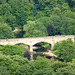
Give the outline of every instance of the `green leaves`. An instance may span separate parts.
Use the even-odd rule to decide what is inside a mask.
[[[71,66],[67,66],[62,68],[59,68],[56,70],[56,72],[57,70],[56,75],[74,75],[75,73],[75,66],[73,65],[69,65]]]
[[[20,29],[21,28],[22,28],[23,25],[26,24],[26,23],[29,18],[29,16],[31,13],[30,9],[31,10],[29,1],[27,0],[15,0],[17,1],[13,0],[14,1],[11,0],[7,3],[9,3],[12,8],[11,7],[12,11],[12,14],[16,16],[16,23]]]
[[[14,1],[10,0],[0,0],[0,23],[6,23],[10,26],[11,26],[14,31],[15,26],[16,27],[17,27],[25,31],[26,32],[25,35],[23,31],[21,34],[22,34],[21,38],[22,36],[23,38],[23,33],[24,35],[24,37],[33,37],[46,36],[48,35],[47,31],[48,26],[51,25],[56,29],[55,34],[56,35],[66,35],[64,34],[70,35],[74,35],[75,33],[75,29],[74,25],[75,25],[74,6],[75,1],[73,0],[68,0],[70,1],[64,0],[65,1],[61,0],[35,0],[37,1],[33,0],[15,0],[17,1],[13,0]],[[31,25],[29,29],[28,23],[29,25],[29,21],[31,21],[35,22],[35,26],[37,23],[39,27],[36,30],[36,27],[32,25]],[[42,31],[40,28],[44,27]],[[27,28],[29,32],[26,31],[25,30],[26,29],[27,31]],[[4,38],[4,36],[1,37]],[[42,35],[40,34],[43,33]],[[27,25],[25,26],[23,25]],[[24,29],[24,27],[26,28]],[[45,35],[46,33],[47,35]],[[51,29],[50,30],[51,32]],[[36,33],[33,33],[34,32]]]
[[[23,52],[20,47],[15,45],[13,46],[8,45],[4,46],[2,49],[1,47],[1,51],[3,51],[3,54],[8,55],[18,55],[23,56],[24,52],[23,54],[24,50]]]
[[[4,74],[9,75],[10,75],[10,73],[7,69],[6,67],[2,66],[0,66],[0,75],[6,75]]]
[[[12,75],[18,66],[18,64],[12,60],[9,56],[4,55],[0,55],[0,66],[3,66],[7,68],[8,71],[9,69],[9,73],[10,71]]]
[[[23,29],[25,32],[24,37],[35,37],[46,36],[47,34],[47,33],[46,29],[42,23],[35,21],[28,21],[28,22],[25,26],[24,24],[24,29]]]
[[[14,38],[15,37],[10,26],[9,26],[5,23],[0,23],[0,39],[10,38]]]
[[[19,75],[23,74],[24,75],[51,75],[49,74],[54,75],[64,75],[62,74],[74,75],[75,73],[75,67],[74,63],[69,63],[71,64],[67,63],[63,62],[65,63],[62,62],[49,62],[51,61],[46,58],[41,58],[37,60],[33,61],[29,61],[25,58],[22,57],[18,55],[11,56],[1,55],[0,53],[0,74],[3,75],[5,74],[12,75],[10,74],[15,75]]]
[[[24,64],[29,63],[28,59],[18,55],[13,55],[15,56],[10,56],[10,58],[16,62],[18,62],[19,65],[26,65]]]
[[[75,50],[75,44],[71,41],[73,40],[68,39],[66,42],[65,40],[60,43],[60,42],[55,44],[54,49],[55,54],[66,62],[70,62],[74,57],[75,59],[75,54],[74,56]]]

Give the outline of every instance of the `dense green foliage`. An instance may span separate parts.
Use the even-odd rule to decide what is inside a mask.
[[[62,59],[66,62],[61,62],[58,60],[59,61],[54,61],[52,62],[48,59],[44,57],[40,57],[40,56],[35,59],[37,60],[31,61],[30,61],[26,58],[23,57],[23,55],[22,51],[20,47],[15,45],[16,46],[5,45],[7,46],[0,46],[0,51],[3,51],[3,54],[0,54],[0,74],[5,75],[3,74],[14,75],[74,75],[75,73],[75,51],[74,52],[75,48],[75,43],[71,41],[73,40],[69,39],[68,40],[59,42],[55,44],[53,52],[56,54],[57,54],[58,58]]]
[[[10,56],[10,58],[14,60],[16,63],[17,61],[19,65],[24,65],[29,62],[28,59],[23,57],[19,55],[13,55],[15,56]]]
[[[74,75],[75,73],[75,53],[74,49],[75,51],[75,46],[74,41],[73,43],[71,39],[67,39],[69,40],[59,42],[55,44],[53,52],[58,55],[58,58],[62,59],[66,62],[60,62],[59,60],[57,61],[52,61],[52,62],[48,59],[47,58],[38,56],[36,59],[37,60],[31,61],[29,61],[26,57],[25,59],[22,55],[21,57],[22,53],[22,49],[21,51],[20,47],[16,46],[10,46],[8,45],[4,46],[0,46],[0,50],[3,51],[3,54],[0,54],[0,74],[5,75],[3,74],[14,75]]]
[[[16,37],[33,37],[53,35],[61,35],[66,34],[64,35],[68,34],[71,35],[75,34],[75,26],[74,28],[75,22],[75,3],[74,5],[75,1],[73,0],[63,0],[65,1],[61,0],[15,0],[17,1],[13,0],[0,0],[0,23],[7,23],[7,25],[9,25],[12,29],[13,30],[17,27],[21,30],[21,34],[20,32],[18,36],[16,34]],[[6,35],[3,37],[4,36],[0,37],[1,38],[9,38],[11,37],[11,38],[14,36],[6,37]],[[2,31],[4,34],[4,31],[0,30],[0,36]],[[6,31],[9,29],[6,27],[5,32]],[[6,32],[8,36],[9,36],[8,34],[10,33]],[[3,27],[2,29],[4,29]],[[10,32],[12,32],[11,30]]]
[[[46,28],[45,27],[42,23],[33,21],[28,21],[28,24],[26,25],[24,25],[24,29],[25,33],[24,37],[33,37],[46,36],[47,34]],[[43,30],[43,34],[42,32]]]
[[[1,66],[6,67],[5,70],[8,74],[8,72],[9,70],[10,74],[13,74],[14,75],[17,68],[21,66],[19,65],[22,65],[28,63],[28,60],[27,59],[20,56],[15,55],[13,56],[8,56],[0,54],[0,68]],[[21,62],[22,62],[22,63],[21,64]],[[6,68],[7,68],[7,69],[6,70]],[[8,70],[8,71],[7,71],[7,70]]]
[[[75,0],[0,0],[0,39],[5,39],[19,37],[40,37],[45,36],[62,35],[75,35]],[[23,44],[16,46],[18,45],[12,46],[8,45],[4,46],[0,46],[0,51],[2,51],[0,54],[0,75],[75,75],[75,43],[71,42],[73,41],[69,39],[68,40],[59,42],[54,45],[53,53],[54,53],[59,57],[57,58],[63,60],[63,62],[58,60],[59,61],[51,61],[48,59],[44,57],[37,57],[36,60],[32,61],[30,61],[26,58],[22,57],[24,56],[24,51],[28,51],[28,46]],[[45,43],[38,43],[37,46],[45,45],[47,47],[49,46]],[[16,33],[15,31],[13,34],[13,29],[14,31],[17,27],[18,32]],[[42,51],[41,49],[40,52]],[[15,36],[14,34],[15,32]]]
[[[10,73],[7,69],[6,67],[2,66],[0,66],[0,75],[10,75]]]
[[[10,26],[5,23],[0,23],[0,39],[11,38],[15,38],[15,37]]]
[[[0,74],[4,75],[5,74],[12,75],[10,74],[15,75],[67,75],[65,74],[70,75],[74,75],[75,73],[75,65],[73,63],[69,63],[57,62],[50,62],[50,60],[46,58],[42,58],[34,61],[29,61],[25,58],[22,57],[18,55],[19,56],[16,55],[12,56],[8,56],[0,54]]]
[[[14,46],[6,45],[7,46],[2,46],[0,47],[0,51],[3,51],[3,54],[8,55],[19,55],[23,56],[24,52],[19,46],[15,45]]]
[[[59,57],[65,61],[65,62],[69,62],[73,60],[71,59],[75,59],[75,43],[71,41],[73,40],[69,39],[67,40],[66,40],[56,43],[54,46],[53,52]]]

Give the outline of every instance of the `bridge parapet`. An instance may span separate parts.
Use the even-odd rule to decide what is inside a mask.
[[[35,45],[37,43],[42,42],[46,42],[52,44],[63,40],[67,40],[68,38],[72,38],[73,42],[74,40],[74,35],[63,35],[59,36],[55,36],[41,37],[37,37],[27,38],[23,38],[9,39],[0,39],[0,44],[3,45],[9,44],[10,45],[14,45],[19,43],[23,43],[29,45]]]

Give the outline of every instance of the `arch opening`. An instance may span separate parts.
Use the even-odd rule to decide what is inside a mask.
[[[50,50],[51,48],[51,44],[46,42],[39,42],[34,45],[33,44],[33,49],[35,52],[35,50],[40,52]]]
[[[18,43],[14,45],[18,45],[20,48],[21,46],[21,48],[24,52],[29,51],[29,46],[26,44],[22,43]]]
[[[26,44],[22,43],[17,43],[19,44],[15,44],[18,45],[20,48],[21,46],[21,48],[24,52],[24,57],[28,59],[29,60],[31,60],[31,56],[32,56],[34,55],[30,53],[29,50],[30,46]],[[33,57],[32,58],[33,60]]]
[[[34,46],[33,44],[34,55],[34,59],[38,59],[36,58],[40,55],[42,57],[47,57],[49,56],[42,54],[46,52],[46,53],[50,51],[51,50],[51,46],[53,46],[49,43],[45,42],[40,42],[36,43]]]

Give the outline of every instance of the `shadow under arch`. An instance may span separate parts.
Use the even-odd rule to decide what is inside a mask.
[[[13,45],[18,45],[23,44],[28,45],[24,43],[17,43]]]
[[[18,43],[14,45],[18,45],[20,48],[21,46],[21,48],[24,52],[29,51],[29,45],[24,43]]]
[[[40,51],[41,47],[43,50],[41,51],[51,50],[51,44],[47,42],[41,41],[42,42],[38,42],[34,45],[33,46],[34,51],[36,49],[36,50]],[[35,48],[35,47],[36,47],[36,48]]]
[[[52,47],[51,43],[45,42],[46,41],[43,41],[39,42],[32,46],[38,49],[32,49],[34,50],[36,54],[34,54],[34,58],[35,60],[39,57],[37,56],[45,57],[49,59],[53,58],[52,57],[48,55],[43,54],[45,53],[49,53],[50,49],[51,51],[51,45]]]

